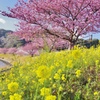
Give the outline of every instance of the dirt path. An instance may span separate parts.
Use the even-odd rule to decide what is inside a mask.
[[[6,65],[11,66],[13,65],[9,62],[5,60],[0,58],[0,61]]]

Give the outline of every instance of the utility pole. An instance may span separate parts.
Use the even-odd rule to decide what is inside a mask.
[[[92,42],[93,35],[90,35],[90,39]]]

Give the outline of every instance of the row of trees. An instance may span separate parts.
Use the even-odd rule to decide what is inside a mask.
[[[19,28],[15,33],[26,40],[27,41],[32,41],[35,39],[33,38],[41,37],[52,38],[53,42],[57,40],[65,40],[68,44],[69,45],[68,48],[71,49],[75,44],[80,36],[88,34],[90,32],[99,32],[98,29],[99,27],[100,29],[100,0],[18,0],[18,1],[14,8],[9,8],[10,13],[3,11],[1,11],[1,14],[9,17],[18,19],[20,21],[18,25],[17,25]]]
[[[30,47],[29,46],[29,45],[27,46],[30,48],[22,47],[24,48],[18,48],[20,49],[16,48],[0,48],[0,54],[11,54],[16,55],[14,54],[21,55],[31,55],[32,56],[39,55],[39,51],[35,50],[34,50]],[[24,49],[25,49],[25,50],[24,51]]]
[[[68,49],[67,43],[64,41],[60,42],[56,42],[55,45],[52,46],[53,42],[48,39],[49,40],[47,44],[46,41],[44,44],[44,40],[43,42],[42,38],[38,39],[36,41],[28,43],[26,45],[19,48],[0,48],[0,53],[7,54],[12,54],[25,55],[29,55],[33,56],[38,55],[43,51],[47,51],[50,52],[50,50],[54,50],[58,51],[61,50]],[[80,46],[84,47],[83,46],[88,48],[92,47],[90,46],[97,47],[99,44],[100,46],[99,40],[97,39],[91,40],[87,40],[79,39],[76,44],[76,45]],[[51,42],[51,46],[50,48],[50,44]]]
[[[48,51],[49,52],[53,50],[58,50],[65,49],[69,46],[67,46],[67,42],[65,41],[60,39],[60,41],[58,40],[54,41],[56,42],[53,41],[49,38],[44,38],[46,39],[42,38],[35,38],[34,41],[31,42],[31,41],[28,42],[24,45],[20,47],[16,48],[0,48],[0,53],[7,54],[7,53],[10,54],[8,53],[13,54],[23,54],[21,55],[25,54],[23,55],[28,54],[30,54],[32,56],[37,55],[41,52],[44,51]]]
[[[96,46],[97,48],[99,44],[100,46],[100,43],[98,39],[92,39],[94,40],[87,39],[89,40],[80,39],[76,42],[76,46],[77,45],[89,48],[92,47],[96,48]]]

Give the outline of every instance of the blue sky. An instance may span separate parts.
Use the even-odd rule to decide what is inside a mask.
[[[6,29],[9,30],[13,30],[13,31],[17,29],[18,28],[14,25],[18,23],[18,20],[10,18],[0,15],[0,28]],[[14,7],[15,3],[16,5],[17,0],[0,0],[0,10],[7,11],[8,11],[7,7]],[[100,39],[100,33],[98,34],[93,34],[93,38],[95,38]]]
[[[14,30],[12,31],[16,30],[17,27],[14,25],[17,24],[18,21],[15,19],[10,18],[0,15],[0,28],[6,29],[9,30]],[[16,5],[17,0],[0,0],[0,10],[7,11],[8,11],[8,7],[14,7],[15,3]]]

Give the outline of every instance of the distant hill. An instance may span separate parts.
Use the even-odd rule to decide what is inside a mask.
[[[10,30],[0,29],[0,37],[5,37],[9,34],[7,33],[12,33],[14,32]]]
[[[0,29],[0,48],[4,48],[5,46],[5,48],[18,47],[22,46],[26,43],[25,40],[20,40],[20,38],[19,38],[13,34],[13,31],[11,30]]]

